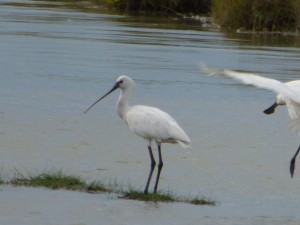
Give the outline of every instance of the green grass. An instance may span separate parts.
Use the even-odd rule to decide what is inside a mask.
[[[39,187],[43,187],[56,190],[57,189],[63,189],[77,191],[81,191],[89,193],[103,193],[105,192],[114,193],[121,198],[149,202],[179,202],[188,203],[196,205],[216,205],[215,201],[205,198],[187,196],[189,197],[182,197],[171,194],[169,191],[167,192],[150,193],[146,194],[143,192],[134,188],[129,184],[127,190],[125,190],[124,185],[122,185],[115,180],[111,180],[104,182],[104,180],[87,182],[79,176],[68,174],[60,170],[56,170],[44,171],[41,173],[36,175],[28,174],[30,175],[25,175],[16,170],[17,176],[13,178],[6,182],[0,178],[0,184],[9,184],[17,186]]]
[[[214,22],[218,24],[224,29],[235,30],[241,28],[243,30],[257,32],[284,32],[288,31],[297,32],[300,28],[300,0],[144,0],[140,1],[134,0],[49,0],[53,2],[52,7],[63,7],[56,2],[62,2],[67,3],[63,6],[82,11],[91,12],[101,12],[118,14],[121,13],[134,14],[165,15],[175,17],[183,18],[194,15],[208,15],[213,17]],[[32,4],[20,3],[2,3],[5,5],[29,6]],[[35,7],[39,5],[37,0]],[[42,8],[45,4],[40,4]],[[51,6],[48,3],[47,7]]]
[[[85,190],[90,193],[109,192],[112,191],[108,188],[106,186],[102,181],[93,181],[88,184],[86,184]]]
[[[78,190],[82,190],[86,189],[86,184],[80,177],[63,173],[60,169],[57,171],[43,172],[43,173],[36,175],[31,175],[25,176],[20,173],[18,178],[14,178],[9,182],[13,185],[20,186],[45,187],[51,189],[59,189]]]
[[[61,170],[57,170],[45,171],[39,174],[35,175],[25,175],[16,170],[18,176],[12,179],[8,183],[17,186],[43,187],[51,189],[59,189],[74,190],[90,192],[96,193],[97,192],[104,192],[108,191],[103,182],[98,181],[94,181],[89,183],[87,183],[79,176],[68,174]]]
[[[145,194],[144,192],[137,190],[131,190],[123,192],[123,196],[121,196],[121,198],[133,200],[143,201],[148,202],[148,201],[155,202],[179,202],[188,203],[196,205],[206,205],[215,206],[216,202],[213,200],[203,197],[195,196],[197,197],[192,197],[190,196],[186,197],[182,197],[174,195],[169,192],[164,193],[162,192]]]
[[[131,190],[123,193],[123,196],[120,198],[135,200],[143,201],[162,202],[173,202],[177,200],[169,193],[163,194],[165,193],[151,193],[145,194],[144,192],[136,190]]]
[[[186,202],[196,205],[205,205],[214,206],[216,205],[216,201],[215,201],[211,199],[205,198],[207,197],[203,197],[195,196],[197,197],[193,197],[186,200]]]

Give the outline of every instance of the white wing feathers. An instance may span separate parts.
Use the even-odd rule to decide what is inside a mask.
[[[300,105],[297,103],[288,98],[285,98],[285,100],[288,111],[290,118],[293,120],[300,118]]]
[[[291,99],[291,100],[300,104],[300,89],[298,89],[294,87],[289,86],[279,81],[274,79],[268,78],[253,74],[249,73],[236,72],[231,70],[218,70],[213,68],[209,68],[204,64],[199,62],[199,66],[203,73],[209,74],[210,75],[225,76],[233,78],[245,84],[252,85],[261,88],[270,90],[276,92],[274,93],[279,93]]]
[[[190,139],[182,129],[172,117],[168,114],[156,108],[147,106],[135,105],[137,106],[132,106],[130,110],[126,114],[127,123],[131,131],[137,135],[146,139],[153,140],[160,142],[178,143],[184,148],[190,147]]]
[[[242,82],[246,84],[255,86],[261,88],[270,90],[276,92],[274,93],[279,93],[297,103],[300,104],[300,90],[295,88],[296,87],[291,87],[277,80],[260,76],[254,74],[246,73],[242,73],[229,70],[224,70],[224,75],[231,77]]]
[[[292,120],[289,125],[290,129],[299,133],[300,131],[300,87],[297,88],[296,81],[295,84],[286,84],[274,79],[268,78],[253,74],[249,73],[236,72],[231,70],[218,70],[213,68],[209,68],[203,63],[199,63],[199,67],[202,71],[202,72],[210,75],[225,76],[233,78],[245,84],[256,86],[256,87],[265,89],[270,90],[276,93],[283,95],[285,98],[289,114]]]

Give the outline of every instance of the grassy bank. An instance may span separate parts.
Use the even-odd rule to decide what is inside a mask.
[[[300,25],[300,14],[298,13],[300,8],[300,0],[212,0],[212,15],[215,21],[223,27],[227,28],[236,29],[242,28],[246,30],[259,31],[297,31]]]
[[[194,19],[199,15],[203,15],[212,17],[214,23],[220,25],[223,29],[234,30],[241,29],[246,31],[261,32],[284,32],[288,31],[297,32],[300,27],[300,14],[298,13],[300,9],[300,0],[142,0],[138,1],[134,0],[50,0],[47,2],[64,2],[70,8],[87,11],[118,14],[129,14],[134,15],[138,14],[157,15],[176,17],[186,19]],[[4,3],[8,5],[22,5],[26,6],[26,3]],[[53,4],[53,7],[61,7],[61,4]],[[41,3],[41,8],[45,5]]]
[[[60,170],[53,170],[49,171],[44,171],[41,173],[35,175],[31,174],[25,175],[17,171],[17,173],[14,178],[8,179],[6,182],[2,177],[0,185],[7,184],[17,186],[38,187],[42,187],[56,190],[57,189],[62,189],[76,191],[80,191],[90,193],[105,193],[103,192],[115,193],[119,198],[126,199],[143,201],[162,202],[179,202],[188,203],[196,205],[209,205],[213,206],[216,205],[216,202],[210,199],[204,197],[194,196],[177,196],[169,192],[161,192],[154,194],[153,193],[145,194],[140,190],[133,188],[129,185],[127,188],[120,184],[116,181],[111,181],[106,182],[101,180],[97,181],[87,182],[79,176],[68,174]]]
[[[241,28],[247,31],[266,31],[270,32],[291,31],[297,31],[300,27],[300,14],[298,13],[300,9],[300,0],[143,0],[139,1],[133,0],[88,0],[91,4],[96,5],[101,8],[106,8],[116,10],[123,13],[139,14],[143,13],[150,14],[159,14],[183,17],[191,15],[203,15],[212,16],[215,23],[226,29],[231,29],[235,30]],[[84,1],[78,0],[65,0],[65,1],[78,3]]]

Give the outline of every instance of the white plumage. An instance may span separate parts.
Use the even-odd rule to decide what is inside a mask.
[[[300,118],[300,104],[299,104],[295,102],[291,102],[291,100],[283,95],[281,94],[277,94],[274,104],[264,111],[265,114],[270,114],[274,113],[276,107],[280,105],[287,105],[288,111],[291,118],[293,120]],[[292,80],[294,81],[285,82],[284,84],[290,88],[295,88],[298,90],[300,90],[300,80]]]
[[[289,124],[290,129],[298,133],[299,133],[300,129],[300,81],[298,80],[285,83],[281,82],[277,80],[260,76],[255,74],[238,72],[230,70],[218,70],[213,68],[209,68],[203,63],[199,63],[199,66],[203,73],[211,75],[226,76],[237,80],[245,84],[254,86],[265,89],[270,90],[277,93],[276,102],[270,107],[264,111],[267,115],[273,113],[277,105],[286,105],[288,110],[291,121]],[[295,168],[295,161],[298,154],[300,150],[300,145],[295,154],[291,160],[290,167],[290,171],[291,177],[293,177]]]
[[[130,77],[123,75],[117,79],[115,84],[109,92],[99,99],[86,110],[85,113],[98,102],[105,97],[118,88],[122,90],[117,102],[117,111],[119,115],[124,121],[132,132],[146,140],[151,160],[151,167],[146,186],[143,192],[148,193],[148,188],[156,162],[155,162],[152,151],[151,145],[154,140],[158,146],[159,158],[158,170],[154,190],[156,194],[159,179],[163,163],[161,153],[161,143],[179,143],[182,147],[189,148],[191,142],[188,136],[172,117],[165,112],[157,108],[140,105],[129,106],[128,101],[133,94],[135,89],[135,83]]]
[[[157,108],[139,105],[135,105],[137,106],[132,106],[126,115],[126,121],[128,126],[132,132],[141,137],[147,140],[147,141],[152,140],[164,143],[179,143],[181,146],[186,148],[189,147],[190,139],[173,118],[168,114],[164,112]]]

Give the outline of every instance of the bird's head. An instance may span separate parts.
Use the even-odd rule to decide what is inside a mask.
[[[135,85],[135,82],[129,77],[125,75],[122,75],[118,77],[113,87],[104,95],[95,102],[86,110],[83,112],[85,113],[95,105],[101,100],[117,89],[119,88],[123,91],[128,89],[130,88],[134,89]]]
[[[129,77],[125,75],[122,75],[118,77],[114,86],[114,87],[119,88],[123,90],[128,89],[130,87],[134,86],[135,84],[133,80]]]
[[[276,97],[276,103],[279,105],[286,105],[286,101],[284,96],[280,94],[279,93]]]

